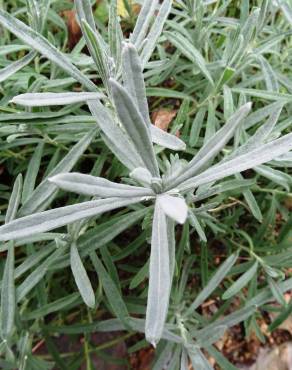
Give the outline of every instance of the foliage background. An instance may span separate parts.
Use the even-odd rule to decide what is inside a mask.
[[[152,119],[158,125],[163,113],[167,130],[178,135],[188,145],[183,158],[189,160],[239,106],[248,101],[253,101],[253,112],[245,123],[246,135],[251,135],[267,118],[276,104],[284,105],[273,135],[291,133],[291,9],[288,1],[177,1],[174,6],[152,57],[153,63],[144,73]],[[126,332],[104,344],[96,345],[91,334],[96,331],[101,321],[115,316],[124,303],[131,316],[144,316],[146,303],[150,229],[152,212],[142,207],[135,207],[104,215],[90,222],[89,239],[84,238],[84,248],[97,250],[103,266],[97,271],[87,258],[82,259],[96,293],[96,308],[90,311],[82,302],[69,267],[69,253],[58,252],[66,240],[65,229],[47,235],[41,242],[19,241],[15,249],[15,281],[18,306],[11,340],[1,342],[2,364],[3,368],[31,369],[48,369],[54,365],[58,369],[77,369],[84,363],[87,369],[94,368],[92,353],[107,357],[103,348],[120,341],[126,341],[128,354],[148,346],[143,337],[132,331]],[[248,187],[226,190],[210,199],[197,214],[196,222],[177,227],[177,265],[169,316],[177,318],[188,307],[207,284],[213,274],[233,251],[241,251],[237,263],[204,304],[212,302],[210,311],[202,306],[190,317],[189,330],[194,332],[199,324],[204,326],[208,320],[213,321],[253,302],[261,306],[238,327],[241,338],[255,334],[264,343],[270,336],[262,331],[262,316],[272,330],[279,326],[291,312],[292,303],[286,302],[282,293],[290,289],[291,241],[291,155],[282,163],[270,163],[242,174],[249,183]],[[24,175],[23,205],[34,189],[94,126],[95,122],[84,105],[76,104],[64,107],[36,108],[22,108],[9,102],[13,97],[24,92],[56,92],[81,91],[80,85],[57,66],[38,54],[25,66],[7,77],[7,67],[27,55],[29,48],[6,29],[1,27],[0,70],[1,87],[0,118],[1,178],[0,193],[1,221],[4,222],[9,199],[18,174]],[[70,1],[51,1],[43,33],[49,41],[68,56],[72,62],[97,84],[101,82],[79,33]],[[96,136],[74,159],[74,171],[101,176],[113,181],[120,181],[129,173],[109,151],[100,137]],[[163,340],[159,345],[151,368],[159,369],[161,359],[171,357],[169,368],[180,368],[181,348]],[[260,268],[240,286],[235,298],[221,299],[226,289],[254,264],[255,256],[265,262],[266,269]],[[35,21],[26,2],[9,0],[1,3],[1,7],[26,23]],[[94,7],[95,18],[102,35],[107,38],[108,9],[105,1]],[[120,10],[123,35],[128,36],[134,26],[138,8],[128,6],[129,16],[124,9]],[[53,208],[76,203],[84,199],[72,193],[53,191]],[[59,349],[57,338],[60,334],[68,336],[71,343],[82,338],[81,345],[71,351]],[[7,244],[2,244],[0,266],[3,286]],[[278,304],[266,304],[270,300],[260,299],[262,290]],[[187,47],[177,35],[193,42],[195,51]],[[224,69],[220,62],[232,55],[229,67]],[[217,355],[223,369],[233,368]],[[111,297],[105,288],[106,283],[115,287]],[[246,359],[234,358],[229,355],[231,362],[237,363]],[[163,161],[170,152],[161,151],[160,156]],[[1,300],[3,325],[3,295]],[[214,83],[210,89],[210,77]],[[234,139],[240,141],[239,133]]]

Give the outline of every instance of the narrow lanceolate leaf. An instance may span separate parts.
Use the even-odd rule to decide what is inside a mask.
[[[179,197],[173,196],[166,194],[162,194],[157,196],[157,202],[159,202],[161,207],[166,215],[175,221],[181,224],[184,224],[186,220],[188,212],[188,208],[186,203],[184,199]]]
[[[21,173],[17,177],[13,187],[8,206],[5,218],[5,223],[7,223],[11,221],[15,218],[16,214],[17,213],[21,198],[22,186],[23,182]]]
[[[256,273],[257,271],[258,266],[258,262],[256,261],[251,268],[244,273],[235,283],[231,285],[223,295],[222,298],[224,299],[228,299],[232,297],[238,293],[244,286],[246,286]]]
[[[103,106],[99,100],[95,101],[88,101],[88,105],[92,115],[96,120],[102,132],[106,142],[109,148],[117,157],[128,169],[133,170],[137,167],[146,167],[140,155],[124,131],[118,125],[114,120],[109,111]]]
[[[142,71],[142,67],[137,50],[134,45],[129,43],[124,45],[122,55],[122,72],[124,85],[129,95],[131,96],[135,103],[145,122],[150,125],[151,124],[149,116],[148,102],[146,96],[146,90]]]
[[[267,90],[273,92],[279,92],[279,86],[276,74],[269,63],[264,57],[260,56],[259,59],[262,70],[266,84]]]
[[[206,63],[202,55],[188,39],[180,34],[176,33],[166,32],[166,34],[168,38],[173,45],[178,48],[178,50],[197,66],[204,76],[209,80],[212,85],[214,85],[214,82],[207,68]]]
[[[280,138],[242,155],[240,155],[230,160],[212,167],[201,174],[183,183],[178,186],[180,190],[186,191],[198,186],[217,180],[248,169],[270,161],[288,152],[292,149],[292,134],[288,134]]]
[[[273,279],[269,277],[268,278],[268,282],[272,293],[277,302],[281,305],[285,307],[286,306],[286,302],[283,294],[279,287],[278,283]]]
[[[45,39],[42,35],[26,25],[24,23],[12,16],[4,10],[0,10],[0,24],[11,32],[17,37],[53,62],[86,87],[90,91],[97,91],[96,86],[82,73],[68,60],[66,56],[57,49]]]
[[[156,9],[158,5],[158,0],[144,0],[143,5],[139,14],[135,27],[131,36],[130,37],[130,41],[135,44],[136,47],[139,48],[144,40],[149,28],[152,19],[155,13]]]
[[[119,19],[117,12],[117,0],[112,0],[110,4],[109,15],[108,29],[109,41],[110,54],[113,58],[115,62],[116,75],[120,68],[121,60],[122,45],[123,35]]]
[[[52,182],[64,190],[69,191],[75,192],[81,194],[92,196],[105,197],[133,197],[154,196],[154,192],[150,189],[139,187],[121,184],[112,182],[106,179],[89,175],[82,174],[76,173],[70,173],[66,174],[60,174],[53,177],[48,180]]]
[[[169,252],[167,230],[167,219],[159,201],[158,200],[155,204],[152,232],[151,249],[149,273],[149,282],[145,330],[146,339],[155,347],[162,335],[164,326],[167,316],[169,302],[170,284]]]
[[[122,71],[124,84],[127,91],[132,98],[143,118],[145,123],[149,125],[152,141],[157,144],[169,149],[178,150],[185,150],[186,146],[184,142],[175,136],[170,134],[151,124],[149,116],[148,102],[147,102],[145,85],[142,71],[142,67],[137,50],[134,45],[129,43],[124,45],[122,56]]]
[[[201,370],[213,370],[212,366],[210,364],[204,355],[198,347],[194,347],[194,345],[192,348],[188,348],[187,351],[194,369]]]
[[[158,12],[154,22],[147,37],[147,42],[146,42],[142,52],[141,55],[142,66],[145,67],[151,56],[158,42],[158,40],[162,32],[165,23],[168,17],[172,7],[172,0],[164,0],[160,7],[159,12]]]
[[[57,187],[46,178],[37,187],[23,205],[19,213],[22,216],[27,215],[42,209],[42,206],[45,202],[48,199],[57,192]],[[84,136],[68,153],[57,165],[49,175],[51,177],[63,172],[69,172],[77,162],[80,158],[88,146],[95,136],[96,130],[93,130]]]
[[[259,147],[259,145],[264,144],[268,139],[270,135],[274,129],[283,108],[283,105],[278,103],[272,109],[269,117],[266,122],[257,129],[254,135],[249,138],[244,144],[236,149],[229,157],[229,159],[233,158],[240,155],[250,152],[250,151]]]
[[[175,223],[171,218],[167,218],[167,232],[168,242],[169,256],[169,260],[170,280],[170,285],[172,285],[172,283],[175,271],[176,261],[175,241]]]
[[[195,335],[196,342],[200,347],[204,347],[205,348],[217,342],[223,337],[225,332],[226,332],[227,327],[223,325],[218,325],[217,327],[213,327],[209,330],[208,326],[196,332],[195,333],[194,337]]]
[[[244,198],[247,203],[250,210],[254,217],[260,222],[262,222],[263,217],[262,214],[255,197],[250,189],[243,189],[242,191]],[[237,179],[240,181],[244,180],[243,176],[239,173],[235,175],[236,179]]]
[[[153,176],[158,177],[159,173],[157,161],[155,156],[151,139],[149,126],[144,122],[143,118],[137,109],[127,91],[117,82],[111,79],[110,81],[114,101],[118,116],[125,129],[135,146],[135,148],[138,152],[144,163]]]
[[[238,253],[235,253],[230,256],[224,262],[217,270],[209,281],[205,287],[199,294],[195,300],[191,305],[187,311],[187,314],[190,314],[202,304],[219,285],[228,273],[236,261],[238,257]]]
[[[13,330],[15,313],[15,296],[14,273],[14,246],[12,241],[9,245],[3,276],[2,280],[1,299],[1,327],[2,339],[8,339],[11,335]]]
[[[183,170],[181,175],[176,178],[171,179],[170,183],[172,187],[189,178],[193,176],[201,170],[202,170],[205,165],[215,157],[230,139],[240,124],[248,114],[251,108],[251,103],[247,103],[241,107],[238,111],[233,114],[227,122],[202,148],[191,161]]]
[[[89,100],[99,99],[103,97],[103,94],[90,92],[86,93],[78,93],[71,92],[67,93],[28,93],[19,95],[14,97],[10,102],[24,106],[33,107],[40,106],[52,106],[72,104],[85,102]]]
[[[286,173],[272,168],[268,166],[262,165],[255,167],[256,172],[277,184],[281,185],[282,186],[289,192],[290,186],[292,179],[290,175]]]
[[[83,300],[88,307],[94,308],[95,304],[95,295],[86,271],[83,264],[79,254],[78,249],[75,243],[76,242],[72,242],[70,250],[70,260],[71,268],[76,284],[81,295]]]
[[[78,18],[80,25],[82,19],[86,20],[86,21],[94,31],[95,29],[95,23],[93,14],[92,9],[91,1],[89,0],[74,0],[74,1],[76,8]]]
[[[18,71],[25,67],[27,65],[34,59],[37,54],[38,53],[36,53],[32,51],[22,58],[13,63],[11,63],[6,67],[0,70],[0,82],[3,82]]]
[[[34,269],[18,286],[16,290],[16,301],[19,302],[28,294],[32,291],[35,286],[44,278],[49,267],[53,264],[57,262],[64,252],[65,248],[59,247],[49,256],[46,256],[45,260]],[[31,268],[35,266],[35,265],[29,266]]]
[[[91,252],[90,256],[92,263],[94,266],[97,273],[106,295],[110,306],[115,315],[119,318],[121,322],[127,325],[127,320],[129,316],[128,310],[122,298],[119,290],[111,277],[100,260],[97,256],[95,252]]]
[[[188,355],[185,349],[183,349],[181,354],[180,365],[180,370],[189,370],[189,366]]]
[[[108,84],[110,76],[110,72],[109,61],[107,54],[107,49],[109,48],[105,44],[102,38],[96,30],[95,32],[83,18],[81,23],[84,36],[86,40],[87,45],[91,55],[96,65],[99,74],[103,82],[109,93],[110,93]]]
[[[17,239],[48,231],[65,225],[85,218],[92,217],[111,210],[140,202],[144,198],[138,197],[134,198],[111,198],[85,202],[78,204],[38,213],[20,218],[0,227],[0,241],[4,241]]]
[[[165,148],[167,148],[173,150],[182,151],[186,149],[186,144],[180,139],[174,135],[170,134],[155,126],[151,124],[150,128],[150,132],[152,140],[152,142]]]
[[[35,184],[37,176],[40,166],[43,152],[44,144],[42,141],[35,149],[33,154],[28,165],[27,171],[24,179],[22,195],[22,204],[26,202],[26,201],[31,195],[32,194],[35,187]]]

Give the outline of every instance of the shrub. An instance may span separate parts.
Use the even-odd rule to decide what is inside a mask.
[[[284,168],[291,166],[292,135],[289,131],[290,87],[285,43],[290,32],[288,23],[279,12],[278,6],[265,0],[249,13],[249,2],[241,2],[240,19],[230,2],[176,1],[144,1],[132,33],[127,37],[123,35],[115,0],[110,2],[108,29],[97,27],[89,0],[76,0],[75,5],[83,37],[70,54],[65,54],[55,45],[63,41],[53,37],[47,21],[63,25],[53,8],[30,0],[27,7],[29,26],[5,10],[0,10],[0,24],[32,50],[22,58],[3,67],[0,77],[14,99],[1,120],[2,135],[8,139],[2,150],[19,150],[4,165],[15,164],[12,174],[18,174],[9,198],[4,224],[0,228],[1,251],[8,251],[3,271],[1,301],[1,344],[7,367],[16,364],[20,369],[49,368],[53,365],[31,355],[32,340],[58,332],[84,333],[123,330],[145,333],[146,340],[158,349],[153,369],[188,369],[188,357],[196,370],[211,368],[205,356],[207,351],[223,369],[235,368],[212,346],[229,327],[245,321],[246,331],[259,331],[256,323],[257,307],[275,299],[282,305],[282,316],[291,311],[283,299],[283,293],[291,288],[292,282],[282,271],[290,262],[289,229],[284,224],[277,238],[269,239],[269,226],[281,206],[280,200],[289,194],[291,178]],[[147,97],[183,100],[170,134],[152,124]],[[199,312],[200,307],[214,292],[226,302],[209,322]],[[58,317],[72,309],[82,313],[87,311],[90,318],[65,326],[58,326]],[[225,259],[216,267],[210,260],[213,253],[210,242],[213,233],[224,246]],[[249,217],[233,209],[234,205],[244,205],[256,220],[256,230],[249,224],[240,228],[239,218]],[[95,316],[98,307],[105,307],[115,318],[101,321]],[[201,277],[200,286],[189,287],[189,280],[196,273]],[[292,13],[284,1],[279,5],[288,21]],[[189,241],[201,244],[201,256],[197,257]],[[240,301],[233,313],[227,310],[235,295]],[[60,368],[63,361],[56,350],[49,350]],[[132,265],[114,264],[133,254]],[[175,81],[174,89],[160,86],[171,79]],[[142,284],[148,276],[147,300]],[[70,265],[73,275],[59,273]],[[120,244],[121,233],[126,235],[126,246]],[[81,53],[86,42],[90,57]],[[120,283],[121,270],[126,271],[126,278]],[[210,262],[214,270],[210,278],[208,270]],[[146,245],[151,240],[149,261]],[[92,276],[92,271],[96,271],[99,286]],[[44,319],[53,313],[52,323]],[[282,217],[288,219],[288,213],[282,210]],[[25,111],[18,111],[18,105],[26,107]],[[71,172],[81,162],[78,172]],[[239,255],[247,260],[241,264]],[[281,32],[274,31],[280,24]],[[20,82],[11,86],[13,79]],[[180,138],[173,134],[180,131]]]

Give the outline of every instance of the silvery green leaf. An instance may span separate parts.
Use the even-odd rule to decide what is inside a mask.
[[[260,8],[254,7],[252,10],[251,14],[248,17],[246,21],[242,26],[240,30],[241,33],[244,37],[244,39],[246,47],[247,47],[249,43],[255,36],[255,32],[254,32],[257,25],[259,14],[260,16]]]
[[[34,214],[17,219],[0,227],[0,241],[4,241],[17,239],[48,231],[85,218],[96,216],[102,213],[121,207],[140,202],[143,198],[111,198],[85,202],[79,204],[58,208],[51,210]]]
[[[160,205],[166,215],[175,221],[181,224],[184,224],[186,220],[188,211],[188,207],[184,199],[176,196],[172,196],[167,194],[161,194],[157,196],[157,201]]]
[[[288,103],[292,101],[292,94],[289,94],[274,92],[263,90],[248,88],[234,87],[236,88],[232,88],[232,91],[238,93],[247,95],[261,98],[267,100],[272,100],[281,102],[286,103]]]
[[[189,370],[189,363],[187,351],[184,349],[183,349],[181,354],[180,369],[181,370]]]
[[[247,202],[249,208],[254,217],[261,223],[263,218],[262,213],[254,196],[251,190],[247,188],[248,189],[243,189],[242,192],[246,202]],[[244,180],[243,176],[239,173],[235,175],[236,178],[241,181]]]
[[[25,67],[27,65],[36,57],[37,53],[36,53],[33,51],[32,51],[26,55],[22,58],[12,63],[5,67],[0,70],[0,82],[3,82],[18,71]]]
[[[284,0],[278,0],[278,3],[283,12],[283,13],[285,17],[292,26],[292,8],[290,5],[289,7],[289,2],[287,2]]]
[[[288,134],[280,138],[242,155],[237,156],[234,158],[214,166],[195,177],[179,185],[178,188],[183,191],[186,191],[201,185],[218,180],[225,177],[241,172],[272,160],[288,152],[292,149],[292,134]]]
[[[44,144],[42,141],[35,149],[33,154],[29,162],[24,180],[23,186],[22,197],[22,204],[26,202],[26,201],[32,194],[35,187],[35,184],[41,161],[43,152]]]
[[[70,308],[70,306],[76,304],[80,302],[80,294],[76,292],[71,294],[70,294],[53,301],[49,303],[45,304],[39,308],[35,309],[32,311],[28,313],[26,313],[22,316],[22,320],[26,321],[34,319],[40,319],[47,315],[48,315],[55,312],[59,312],[67,308]]]
[[[266,84],[266,87],[268,91],[275,92],[279,92],[279,86],[276,74],[275,73],[268,61],[262,56],[258,56],[263,73]]]
[[[16,301],[19,302],[43,279],[47,272],[49,267],[58,261],[58,260],[62,255],[64,252],[64,248],[60,247],[59,247],[37,267],[25,278],[17,288],[16,291]]]
[[[150,189],[146,189],[146,188],[127,185],[112,182],[104,178],[96,177],[94,176],[76,173],[67,173],[59,174],[50,178],[48,180],[64,190],[74,192],[85,195],[103,197],[105,198],[110,197],[134,197],[153,196],[154,192]]]
[[[19,213],[21,216],[25,215],[30,214],[42,208],[43,204],[55,194],[53,193],[57,193],[57,187],[46,178],[39,185],[33,192],[23,205]],[[84,136],[68,153],[56,166],[49,174],[50,177],[54,176],[60,173],[70,171],[77,162],[95,136],[96,128]]]
[[[239,125],[247,115],[251,108],[251,103],[247,103],[234,113],[227,122],[199,151],[183,170],[181,176],[177,176],[170,181],[171,187],[175,186],[181,182],[193,176],[197,173],[210,161],[215,157],[230,139]]]
[[[150,172],[146,169],[141,167],[137,167],[130,173],[130,177],[144,186],[149,187],[151,184],[152,176]]]
[[[53,62],[86,87],[90,91],[97,92],[97,87],[82,73],[68,60],[66,56],[59,51],[51,44],[40,34],[29,27],[19,20],[15,18],[5,11],[0,9],[0,24],[7,29],[24,42],[43,55]]]
[[[7,339],[11,336],[13,329],[14,325],[15,311],[16,304],[15,299],[14,271],[14,245],[12,241],[9,245],[6,261],[3,273],[2,283],[1,290],[1,329],[2,339]]]
[[[274,297],[277,302],[281,305],[285,307],[287,303],[286,302],[283,294],[277,282],[278,281],[276,281],[270,277],[268,277],[268,280],[269,286]]]
[[[167,219],[159,201],[156,201],[155,206],[152,230],[151,248],[149,274],[149,283],[146,315],[145,332],[146,338],[155,348],[160,339],[161,339],[168,311],[169,299],[171,284],[169,264],[169,252],[167,230]]]
[[[89,101],[88,104],[91,113],[96,120],[103,134],[103,138],[104,138],[109,148],[125,166],[131,170],[133,170],[137,167],[145,167],[144,163],[139,154],[130,140],[124,131],[118,125],[113,119],[108,110],[101,104],[99,100],[94,101]]]
[[[167,218],[167,233],[168,241],[169,257],[169,261],[170,279],[171,283],[169,284],[172,284],[173,279],[175,271],[176,263],[176,250],[175,231],[175,223],[171,218]]]
[[[228,158],[230,159],[235,157],[239,155],[247,153],[254,149],[258,148],[260,144],[264,144],[264,142],[268,139],[274,128],[278,120],[280,115],[283,108],[283,104],[278,104],[274,106],[267,121],[256,130],[255,134],[248,139],[244,144],[236,149]]]
[[[42,12],[40,6],[41,4],[35,0],[27,0],[26,3],[27,3],[28,11],[28,16],[30,23],[31,27],[36,30],[40,32],[42,31]]]
[[[245,190],[243,190],[243,194],[246,201],[251,212],[256,219],[260,222],[262,222],[263,218],[262,213],[254,196],[251,190],[247,189]]]
[[[265,142],[269,137],[275,128],[276,123],[277,123],[283,108],[283,104],[279,103],[274,107],[274,108],[265,124],[264,124],[258,128],[256,132],[250,139],[251,142],[256,143],[256,142],[261,143]]]
[[[192,126],[190,134],[189,144],[192,148],[193,147],[197,144],[200,134],[201,129],[203,125],[204,118],[206,113],[206,108],[204,107],[200,107],[192,123]]]
[[[166,36],[175,47],[192,62],[197,66],[202,73],[209,81],[214,86],[214,82],[207,68],[206,63],[202,55],[188,39],[182,35],[176,32],[165,32]]]
[[[211,356],[215,359],[217,363],[221,368],[221,369],[228,370],[238,370],[238,368],[231,364],[221,352],[213,345],[214,346],[208,346],[206,349]]]
[[[260,166],[255,167],[255,171],[262,176],[263,176],[279,185],[284,187],[288,192],[292,183],[292,177],[288,174],[284,172],[280,171],[264,165],[260,165]]]
[[[225,181],[213,186],[208,189],[204,189],[198,188],[198,189],[195,196],[193,196],[193,201],[199,201],[207,198],[216,194],[219,194],[223,192],[233,191],[234,190],[238,191],[243,190],[254,185],[255,184],[255,180],[251,179],[249,180],[229,180]],[[199,193],[198,191],[199,189],[203,190]]]
[[[51,93],[27,93],[16,96],[10,102],[17,104],[24,106],[31,107],[52,106],[72,104],[85,102],[89,100],[94,100],[102,98],[103,94],[99,93],[87,92],[76,93],[72,92],[66,93]]]
[[[232,297],[238,293],[243,287],[247,285],[252,278],[253,278],[257,271],[258,266],[258,262],[256,261],[250,269],[249,269],[226,290],[222,297],[224,299],[228,299]]]
[[[74,0],[75,5],[78,18],[80,24],[81,26],[81,23],[82,19],[86,20],[86,21],[94,31],[96,29],[95,24],[94,16],[93,15],[91,1],[89,0]]]
[[[224,102],[224,118],[227,120],[231,117],[234,112],[234,105],[232,93],[230,88],[226,85],[223,86]]]
[[[97,68],[99,74],[106,88],[108,93],[110,93],[109,85],[108,84],[111,73],[110,72],[110,66],[107,49],[107,45],[105,45],[103,39],[96,30],[95,32],[83,18],[81,23],[83,32],[88,48]]]
[[[158,5],[158,0],[144,0],[143,5],[141,9],[132,34],[130,37],[130,41],[138,48],[141,47],[141,43],[145,40],[146,35],[149,29],[150,24]]]
[[[21,198],[22,189],[23,183],[22,175],[20,174],[19,174],[16,179],[13,188],[9,201],[8,206],[6,213],[5,219],[5,223],[12,221],[15,217],[17,213]]]
[[[199,346],[204,348],[213,344],[214,343],[218,342],[224,335],[227,329],[227,327],[223,325],[219,325],[216,327],[212,327],[212,329],[208,328],[208,326],[196,332],[195,331],[195,335],[192,335],[196,341],[196,342]]]
[[[207,242],[207,238],[203,229],[200,223],[199,222],[197,217],[191,209],[189,212],[189,221],[191,225],[192,226],[194,227],[201,241],[202,240],[203,242]]]
[[[213,368],[208,361],[204,355],[199,348],[192,346],[191,348],[187,348],[187,351],[194,369],[199,370],[213,370]]]
[[[199,293],[195,300],[188,309],[187,311],[187,315],[192,314],[192,312],[198,308],[212,293],[219,285],[228,273],[232,267],[235,263],[238,257],[238,253],[234,253],[228,257],[224,262],[216,271],[202,291]]]
[[[70,249],[70,259],[71,269],[77,286],[82,298],[86,305],[90,307],[90,308],[94,308],[95,304],[95,295],[86,271],[83,264],[78,251],[77,246],[75,242],[72,242]]]
[[[266,21],[266,18],[268,14],[270,2],[269,0],[263,0],[260,7],[260,13],[259,18],[257,24],[257,32],[259,33],[265,25]]]
[[[142,71],[142,67],[139,56],[137,50],[134,45],[129,43],[125,43],[123,48],[122,55],[122,73],[124,85],[128,93],[131,97],[135,103],[137,107],[145,122],[150,125],[151,124],[149,116],[148,102],[147,101],[145,84]]]
[[[122,46],[123,34],[117,12],[117,0],[112,0],[110,3],[108,28],[109,40],[110,54],[113,58],[115,63],[116,73],[119,71],[121,62],[121,56]]]
[[[129,315],[126,305],[122,298],[121,294],[115,283],[107,271],[95,252],[90,252],[90,256],[93,266],[94,266],[108,300],[110,306],[112,310],[117,317],[123,323],[127,326],[127,323]]]
[[[212,330],[212,328],[216,328],[218,325],[222,326],[226,326],[229,328],[245,320],[251,316],[255,311],[256,310],[256,306],[254,306],[254,304],[247,303],[247,306],[229,314],[223,318],[215,321],[211,324],[208,327],[209,330]]]
[[[151,124],[150,129],[150,130],[152,141],[156,144],[169,149],[180,151],[184,151],[186,148],[186,144],[180,139],[174,135],[170,134],[155,126]]]
[[[146,167],[154,177],[159,177],[159,171],[157,161],[155,156],[151,139],[149,126],[144,122],[143,118],[137,109],[128,93],[119,83],[112,79],[110,81],[114,101],[118,116],[129,137],[130,137],[135,147],[143,161]]]
[[[165,23],[171,10],[172,6],[172,0],[164,0],[160,7],[160,8],[157,14],[154,22],[149,32],[147,37],[147,41],[142,51],[141,56],[142,66],[145,67],[151,56],[158,42],[158,40],[162,32]]]
[[[263,119],[267,117],[275,111],[278,107],[283,106],[283,103],[281,102],[274,102],[274,103],[267,105],[262,108],[261,108],[256,111],[251,113],[245,120],[244,124],[244,128],[248,129],[258,123]]]

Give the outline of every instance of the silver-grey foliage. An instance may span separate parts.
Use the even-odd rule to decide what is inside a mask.
[[[176,154],[167,159],[167,152],[163,153],[164,158],[158,154],[162,147],[174,150],[183,150],[187,147],[184,141],[152,125],[150,117],[143,72],[159,40],[163,27],[172,8],[172,0],[157,1],[145,0],[130,40],[123,40],[116,12],[117,5],[115,1],[111,2],[109,44],[104,40],[96,27],[89,0],[75,0],[78,17],[90,54],[105,88],[104,94],[99,91],[93,82],[73,64],[41,34],[42,24],[34,25],[39,31],[26,25],[3,10],[0,10],[0,23],[35,50],[53,62],[82,84],[86,91],[61,93],[38,93],[32,92],[14,97],[11,102],[29,107],[86,103],[92,115],[94,128],[81,138],[52,171],[47,174],[34,190],[25,180],[25,190],[22,194],[22,177],[17,178],[11,197],[4,224],[0,228],[0,241],[9,241],[5,248],[9,250],[2,282],[1,300],[6,302],[2,307],[1,330],[5,338],[12,334],[15,306],[14,277],[14,241],[38,235],[43,238],[45,232],[68,225],[69,240],[63,240],[58,233],[54,234],[58,249],[50,254],[50,261],[39,266],[32,278],[24,281],[16,296],[19,301],[44,277],[44,271],[51,268],[69,245],[70,264],[75,281],[83,301],[93,309],[96,303],[94,291],[82,261],[83,257],[89,255],[108,297],[115,296],[118,307],[113,310],[123,323],[145,333],[147,341],[156,346],[162,337],[182,344],[181,359],[181,368],[186,369],[188,355],[195,369],[212,369],[199,347],[210,346],[224,333],[227,326],[239,322],[254,312],[254,307],[245,308],[221,323],[213,322],[206,332],[197,333],[197,343],[189,338],[180,319],[180,312],[176,313],[181,336],[171,332],[172,326],[167,320],[172,283],[176,268],[174,223],[184,225],[188,219],[203,241],[207,240],[197,216],[201,214],[205,215],[209,208],[195,208],[195,202],[231,189],[245,189],[251,183],[241,177],[240,172],[253,168],[260,174],[276,182],[287,185],[289,179],[278,170],[269,171],[263,164],[268,162],[285,160],[292,147],[292,133],[279,136],[275,128],[284,103],[283,99],[269,107],[267,112],[259,111],[250,114],[252,107],[250,102],[239,100],[238,109],[233,109],[231,90],[225,87],[226,124],[219,128],[215,119],[209,121],[208,132],[201,147],[189,162],[183,160]],[[84,221],[119,208],[141,205],[151,208],[154,203],[149,270],[149,284],[145,322],[126,317],[127,307],[120,298],[119,292],[94,254],[93,249],[86,252],[76,243],[75,236],[83,233]],[[126,168],[127,180],[118,184],[95,174],[69,173],[98,134],[104,142]],[[172,30],[165,35],[208,81],[208,87],[215,88],[212,66],[206,62],[201,53],[187,37]],[[239,50],[243,51],[251,40],[258,21],[259,9],[255,9],[243,25],[240,32],[233,34],[238,49],[229,48],[224,55],[224,67],[223,80],[240,59]],[[237,261],[238,253],[229,256],[186,310],[186,317],[190,316],[218,286]],[[87,197],[72,205],[46,210],[60,190],[74,192]],[[223,298],[228,299],[244,287],[255,275],[258,266],[257,260],[224,294]],[[260,54],[256,59],[261,65],[268,90],[277,97],[278,85],[277,78],[264,57]],[[255,216],[261,220],[261,214],[251,192],[244,191],[244,195]],[[244,131],[266,117],[268,121],[250,136]],[[36,54],[32,52],[24,59],[11,67],[14,71],[26,65]],[[29,168],[34,184],[39,164],[35,158]],[[216,181],[235,175],[235,179],[216,185]],[[288,19],[291,15],[282,1],[281,4]],[[197,137],[190,139],[193,147],[199,141]],[[203,343],[207,333],[212,337],[208,343]],[[205,113],[203,109],[198,120],[203,121]],[[225,147],[234,138],[233,147]],[[209,112],[214,109],[209,102]],[[7,320],[3,322],[3,315],[7,315]],[[37,150],[41,152],[43,148],[39,146]]]

